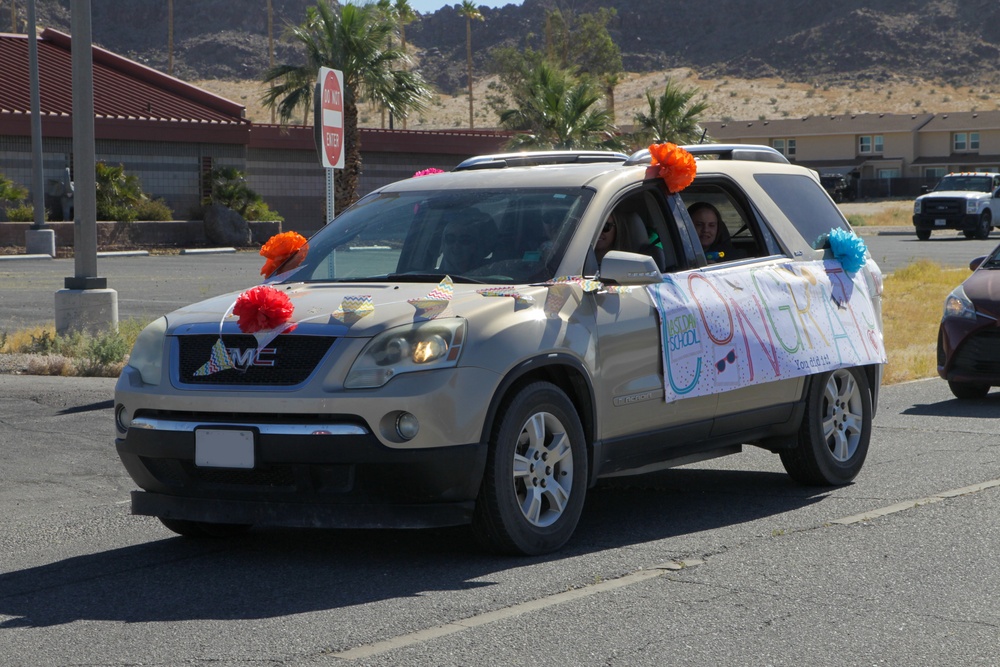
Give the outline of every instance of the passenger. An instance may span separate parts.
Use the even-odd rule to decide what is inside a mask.
[[[704,252],[710,261],[718,261],[722,259],[733,259],[734,250],[726,227],[717,208],[708,202],[697,202],[688,207],[688,213],[694,225]]]
[[[595,245],[595,254],[599,264],[609,250],[620,250],[635,252],[636,246],[631,237],[630,231],[623,213],[615,211],[610,214],[605,223]],[[647,239],[643,239],[638,242],[643,243]]]
[[[462,275],[482,265],[492,251],[492,244],[497,232],[490,218],[485,214],[474,212],[459,217],[447,223],[442,234],[442,257],[439,269],[446,272]]]

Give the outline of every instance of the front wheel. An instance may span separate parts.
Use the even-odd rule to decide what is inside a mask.
[[[813,377],[806,400],[806,411],[799,431],[797,447],[779,452],[781,460],[790,477],[803,484],[823,486],[846,484],[855,478],[860,471],[868,452],[872,420],[872,407],[870,389],[866,374],[861,367],[836,369]]]
[[[987,240],[992,229],[992,218],[990,210],[987,210],[982,213],[979,221],[979,225],[976,230],[976,238],[980,240]]]
[[[918,240],[924,241],[929,239],[931,235],[931,231],[927,229],[916,229],[916,235]]]
[[[588,477],[588,463],[584,432],[574,405],[563,391],[551,383],[535,382],[523,388],[501,406],[496,425],[490,439],[486,469],[477,502],[473,522],[473,530],[479,542],[491,552],[521,555],[539,555],[557,550],[570,539],[582,512]]]

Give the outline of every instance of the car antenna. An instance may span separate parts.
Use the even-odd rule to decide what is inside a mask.
[[[698,143],[700,144],[704,143],[707,133],[707,128],[705,128]]]

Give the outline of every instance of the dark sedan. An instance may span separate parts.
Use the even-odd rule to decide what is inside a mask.
[[[937,360],[939,376],[947,380],[954,395],[962,399],[982,398],[994,386],[1000,386],[1000,245],[987,256],[977,258],[969,263],[974,272],[947,297],[939,330]]]

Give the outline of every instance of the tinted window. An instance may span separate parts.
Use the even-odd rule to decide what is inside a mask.
[[[821,235],[828,232],[833,228],[850,229],[839,209],[830,199],[818,183],[805,175],[775,174],[756,174],[755,179],[771,199],[799,231],[805,240],[811,243]]]

